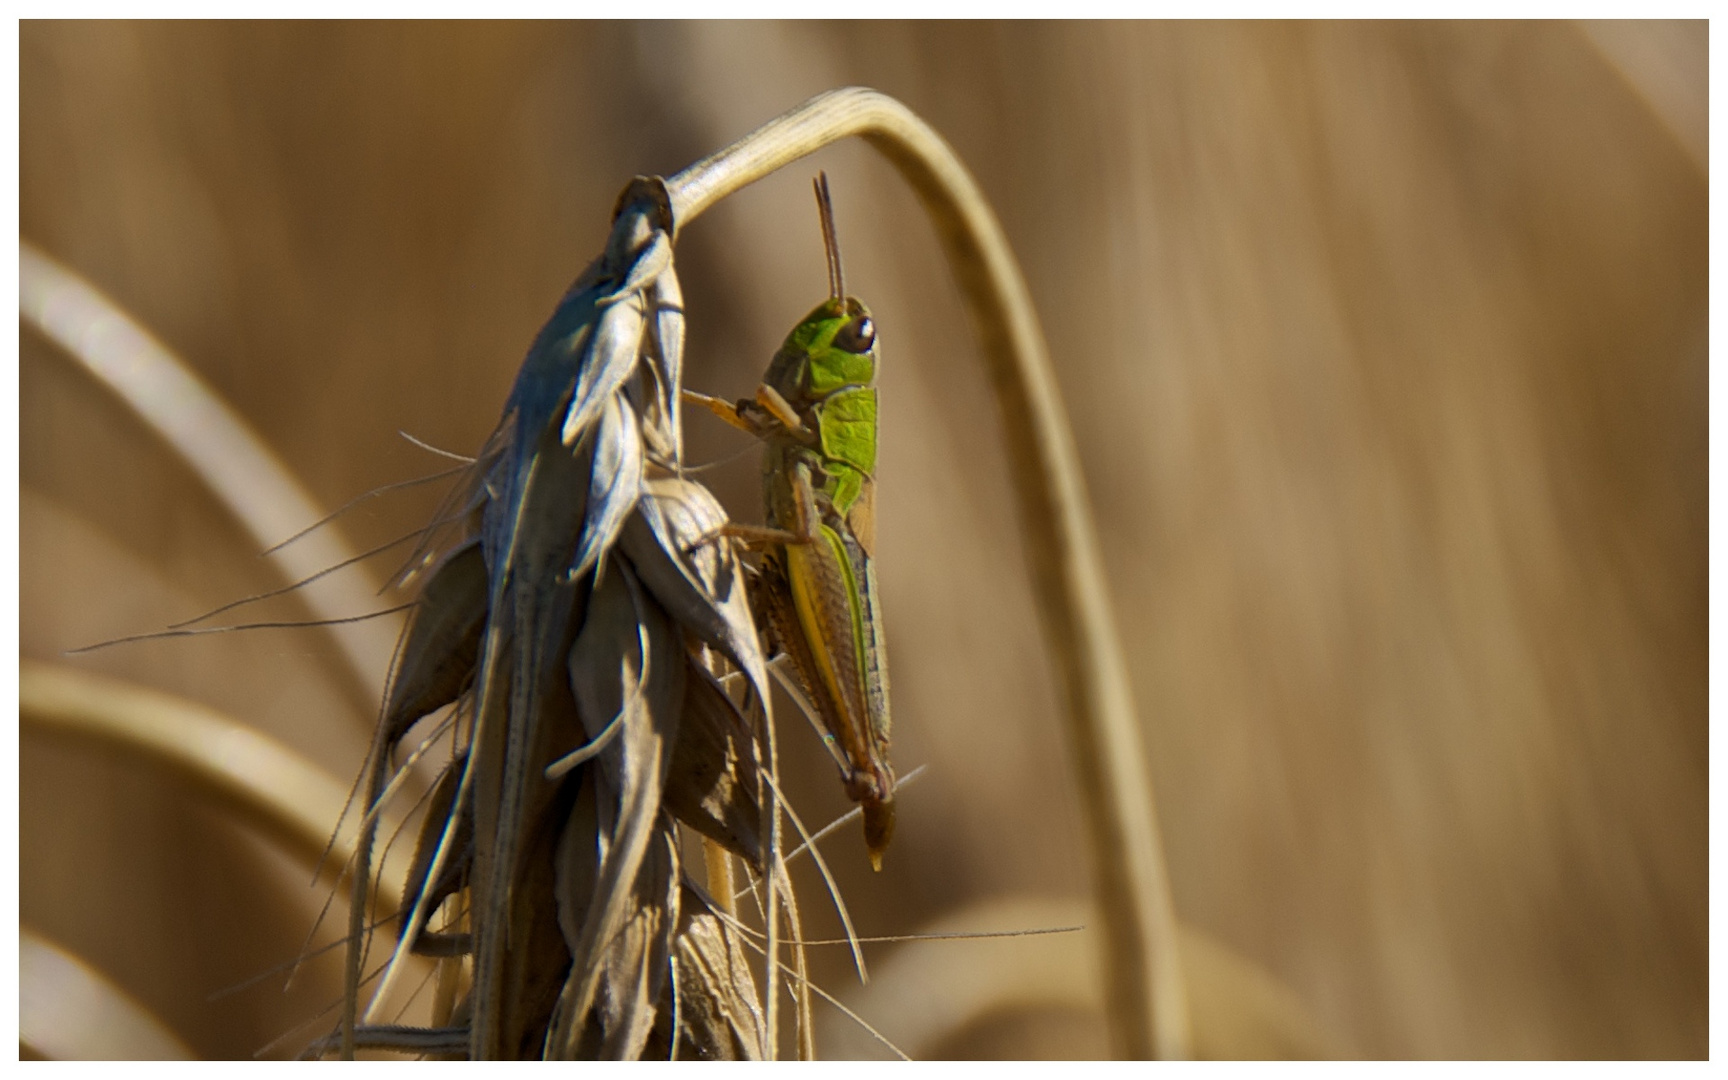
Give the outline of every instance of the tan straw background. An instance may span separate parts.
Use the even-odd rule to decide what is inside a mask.
[[[822,89],[863,83],[897,96],[948,137],[996,207],[1037,300],[1086,471],[1140,711],[1179,917],[1273,987],[1322,1052],[1377,1057],[1700,1057],[1707,1048],[1707,157],[1705,24],[1342,24],[23,24],[20,36],[20,232],[136,315],[241,412],[325,506],[442,466],[396,431],[460,452],[479,447],[538,324],[603,241],[614,196],[634,173],[671,172]],[[692,389],[741,397],[826,282],[808,177],[829,171],[850,288],[875,308],[884,349],[880,541],[900,772],[930,766],[901,799],[900,832],[879,876],[850,828],[826,848],[862,934],[909,933],[934,922],[1001,930],[1088,894],[1079,819],[1023,563],[995,411],[947,270],[916,202],[884,162],[859,143],[830,149],[730,199],[680,242]],[[144,643],[68,658],[62,650],[160,626],[281,582],[228,514],[140,423],[43,337],[21,332],[21,652],[203,700],[275,736],[346,781],[360,765],[372,709],[318,630],[271,631]],[[211,994],[295,955],[323,901],[305,869],[149,771],[25,732],[21,745],[20,920],[103,970],[204,1056],[247,1057],[337,995],[336,961],[210,1001]],[[1081,996],[1033,985],[919,1044],[933,1055],[1087,1057],[1106,1053],[1103,1023]],[[737,518],[760,520],[755,457],[740,434],[689,416],[692,459],[738,458],[708,477]],[[987,969],[960,945],[872,946],[877,963],[928,953],[925,994],[961,996],[984,969],[1037,979],[1031,958]],[[793,797],[812,825],[848,807],[816,740],[788,721]],[[342,524],[361,548],[424,522],[436,492],[425,488],[371,501]],[[799,883],[811,933],[827,936],[836,922],[814,878]],[[858,998],[839,949],[817,967],[823,985]],[[1255,1046],[1208,1035],[1209,1053],[1252,1054]],[[827,1046],[875,1052],[837,1024]],[[871,1003],[885,1034],[911,1021]],[[306,618],[291,597],[261,614]]]

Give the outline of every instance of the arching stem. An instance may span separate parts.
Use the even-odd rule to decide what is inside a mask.
[[[1105,999],[1116,1052],[1125,1057],[1187,1058],[1191,1046],[1186,999],[1176,948],[1175,920],[1145,755],[1120,643],[1110,611],[1096,534],[1073,439],[1029,292],[1000,226],[967,169],[941,137],[897,100],[867,88],[846,88],[820,95],[667,180],[676,228],[682,229],[722,198],[824,146],[850,136],[862,137],[886,157],[920,196],[958,281],[998,400],[1041,622],[1067,706],[1067,731],[1090,839],[1096,899],[1103,924]]]

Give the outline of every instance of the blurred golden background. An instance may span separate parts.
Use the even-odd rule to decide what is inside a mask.
[[[1698,1057],[1707,1054],[1707,53],[1705,24],[1205,24],[1019,23],[25,24],[20,31],[20,232],[134,314],[238,409],[326,506],[442,465],[395,433],[471,453],[490,430],[533,333],[604,239],[614,196],[634,173],[671,173],[822,89],[864,83],[898,97],[945,135],[980,180],[1025,268],[1077,434],[1137,695],[1179,917],[1287,990],[1326,1053],[1380,1057]],[[880,539],[900,770],[931,768],[901,800],[899,836],[880,875],[848,829],[828,851],[862,934],[903,933],[1008,899],[1027,912],[1088,894],[1079,820],[1022,558],[995,414],[953,286],[917,203],[886,165],[859,143],[830,149],[734,197],[691,228],[678,250],[690,328],[687,385],[730,398],[748,393],[782,336],[826,288],[809,175],[829,171],[850,288],[873,306],[884,345]],[[68,658],[62,650],[161,626],[280,583],[253,543],[176,456],[44,337],[21,332],[21,652],[209,702],[348,779],[359,768],[374,708],[319,631],[271,631],[144,643]],[[102,969],[203,1056],[248,1057],[337,994],[339,963],[314,963],[284,996],[278,979],[212,1001],[209,996],[296,954],[324,898],[300,866],[152,772],[25,732],[21,750],[20,922]],[[926,1049],[948,1056],[1097,1056],[1107,1051],[1097,1012],[1056,995],[970,1022]],[[692,461],[738,458],[706,477],[737,518],[759,520],[756,457],[743,436],[694,415],[686,423]],[[848,806],[816,741],[787,722],[793,798],[812,826]],[[437,491],[421,489],[372,500],[342,522],[361,549],[423,524]],[[836,922],[812,883],[801,901],[812,934]],[[850,979],[838,954],[817,969],[837,993]],[[960,957],[937,942],[872,950]],[[267,612],[305,618],[291,597]]]

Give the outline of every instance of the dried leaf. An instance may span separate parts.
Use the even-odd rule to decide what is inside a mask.
[[[623,731],[585,771],[596,776],[596,812],[599,834],[604,837],[592,897],[577,935],[569,941],[573,964],[548,1032],[547,1053],[557,1058],[576,1055],[605,970],[600,960],[631,915],[638,875],[655,830],[661,827],[660,804],[665,772],[678,725],[684,678],[682,633],[638,583],[629,563],[620,559],[617,574],[609,574],[595,586],[582,630],[570,652],[570,679],[582,725],[592,739],[622,714]]]
[[[586,518],[570,575],[578,578],[594,567],[602,552],[611,547],[630,512],[635,506],[641,489],[643,465],[642,441],[635,410],[617,394],[607,400],[594,438],[593,459]]]
[[[474,736],[476,848],[472,895],[475,937],[474,1023],[476,1056],[496,1056],[502,1046],[519,1044],[525,1034],[501,1028],[507,942],[505,918],[526,837],[557,790],[543,778],[544,768],[576,723],[560,671],[587,584],[565,579],[586,499],[570,497],[573,491],[585,491],[590,473],[589,454],[569,452],[547,427],[522,467],[513,504],[490,504],[486,513],[509,520],[498,532],[506,541],[498,564],[491,567],[489,616],[476,691],[478,703]]]
[[[709,672],[691,658],[686,681],[683,716],[666,781],[664,800],[667,809],[686,824],[744,859],[760,871],[762,866],[760,820],[760,783],[748,723],[735,704]]]
[[[392,683],[384,721],[387,743],[394,744],[420,718],[454,701],[474,676],[486,612],[487,576],[478,541],[471,541],[445,558],[423,586]]]
[[[586,1027],[573,1056],[586,1059],[631,1060],[639,1057],[658,1017],[658,1004],[667,981],[673,935],[679,920],[679,861],[674,829],[661,827],[639,867],[629,906],[617,931],[597,960],[600,971],[593,1019]]]
[[[509,892],[508,923],[504,936],[508,949],[499,982],[500,1020],[499,1056],[515,1060],[536,1058],[543,1051],[548,1023],[572,963],[559,922],[556,895],[556,852],[564,806],[553,809],[539,810],[525,818],[520,863]]]
[[[686,885],[682,891],[681,918],[675,942],[678,1031],[677,1058],[700,1060],[762,1060],[765,1037],[764,1020],[739,931],[716,916],[703,896]],[[666,1029],[658,1032],[660,1046],[666,1045],[673,1010],[669,992],[660,1009]],[[650,1042],[650,1051],[661,1049]]]
[[[593,894],[607,836],[602,833],[596,804],[598,769],[583,769],[576,781],[577,791],[571,806],[555,858],[557,879],[555,888],[560,926],[567,941],[575,941],[580,937]]]
[[[718,649],[744,671],[761,700],[767,700],[767,671],[745,589],[742,571],[730,545],[719,541],[719,530],[728,519],[711,493],[699,484],[678,478],[646,479],[636,510],[619,534],[619,548],[630,557],[643,582],[668,612],[707,643]]]
[[[663,426],[669,432],[674,463],[683,462],[683,452],[680,393],[685,325],[681,287],[675,272],[669,267],[656,280],[649,293],[650,308],[652,312],[655,347],[653,354],[657,401],[656,427]]]
[[[644,328],[644,303],[638,293],[619,296],[600,311],[591,353],[582,364],[573,396],[561,432],[561,439],[566,446],[574,445],[596,418],[606,402],[619,391],[636,366]]]

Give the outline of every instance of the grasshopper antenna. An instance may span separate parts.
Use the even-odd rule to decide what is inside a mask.
[[[843,300],[845,296],[840,253],[833,217],[832,205],[825,171],[821,171],[813,182],[819,210],[828,271],[831,299]]]

